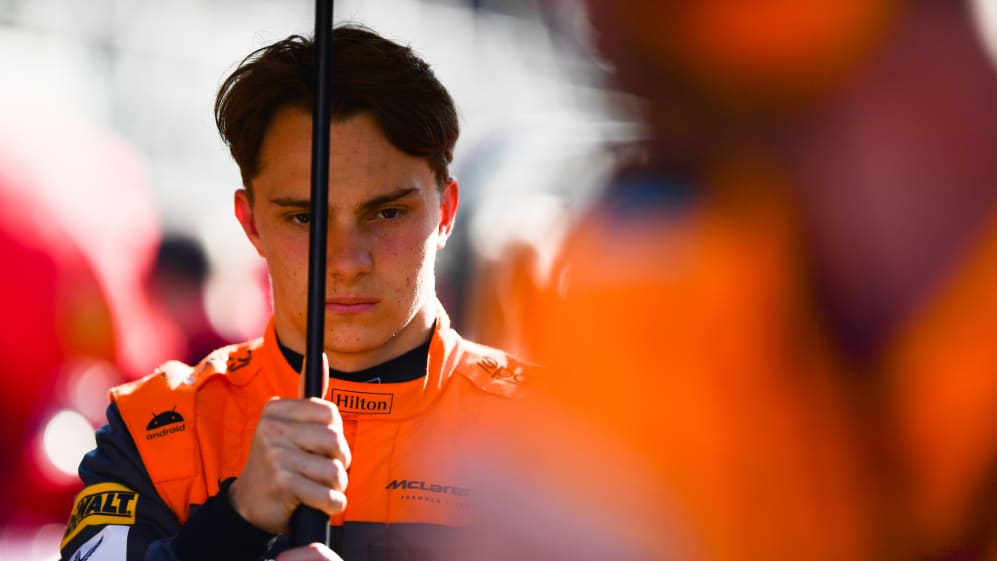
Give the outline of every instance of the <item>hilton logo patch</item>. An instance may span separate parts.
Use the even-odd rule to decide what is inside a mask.
[[[146,439],[150,440],[162,437],[185,430],[184,418],[180,413],[176,412],[176,406],[171,410],[152,415],[153,419],[149,422],[146,428],[147,432]]]
[[[393,394],[389,393],[384,393],[349,391],[334,388],[331,397],[331,401],[338,407],[341,412],[372,414],[391,414],[393,403]]]

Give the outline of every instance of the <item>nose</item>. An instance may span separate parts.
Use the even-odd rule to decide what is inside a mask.
[[[328,278],[344,282],[349,282],[362,275],[371,271],[373,263],[373,259],[369,242],[361,228],[354,224],[335,223],[330,217],[328,228],[326,265]]]

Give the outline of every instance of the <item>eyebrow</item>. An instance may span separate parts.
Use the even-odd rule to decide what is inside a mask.
[[[375,197],[364,202],[360,206],[360,210],[367,210],[382,206],[402,199],[418,191],[415,187],[409,187],[407,188],[400,188],[392,192],[379,196]]]
[[[365,201],[358,206],[362,210],[367,210],[391,203],[406,197],[418,191],[413,187],[407,188],[400,188],[392,192],[381,195]],[[302,199],[286,197],[276,197],[270,199],[270,202],[275,205],[288,208],[310,209],[310,201],[307,199]]]

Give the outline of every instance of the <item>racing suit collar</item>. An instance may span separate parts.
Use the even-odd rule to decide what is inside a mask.
[[[450,328],[450,320],[442,306],[438,302],[435,326],[430,339],[426,375],[410,381],[388,384],[377,384],[336,379],[330,379],[330,387],[324,398],[336,404],[344,418],[354,418],[368,420],[396,420],[418,414],[434,401],[446,384],[458,359],[457,346],[460,337]],[[260,350],[264,367],[273,378],[278,394],[284,397],[294,397],[298,395],[299,375],[288,363],[281,352],[276,333],[274,320],[272,316],[268,323]]]

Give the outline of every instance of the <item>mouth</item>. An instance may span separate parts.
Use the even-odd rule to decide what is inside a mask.
[[[378,304],[379,300],[374,298],[347,296],[328,298],[326,301],[326,310],[333,313],[346,315],[359,314],[371,310]]]

